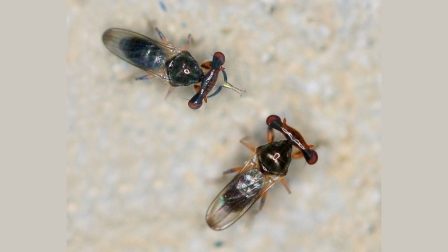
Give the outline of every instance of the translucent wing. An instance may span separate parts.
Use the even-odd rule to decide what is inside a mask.
[[[151,74],[158,75],[162,78],[166,77],[165,68],[165,62],[175,54],[179,52],[179,50],[170,44],[157,41],[140,34],[128,30],[116,28],[112,28],[105,31],[102,37],[104,44],[109,51],[129,63]]]
[[[263,175],[258,169],[257,164],[252,160],[246,164],[242,171],[232,179],[216,197],[207,210],[206,217],[207,224],[213,229],[218,230],[222,230],[228,227],[237,221],[241,216],[245,214],[250,207],[266,192],[274,185],[278,178]]]

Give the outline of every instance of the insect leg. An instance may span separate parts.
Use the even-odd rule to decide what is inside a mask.
[[[201,85],[199,84],[194,84],[193,86],[194,90],[196,93],[200,91]]]
[[[300,151],[296,151],[292,153],[291,157],[294,159],[304,158],[303,157],[303,153]]]
[[[216,95],[221,91],[223,86],[222,85],[220,86],[211,94],[207,96],[208,98],[212,97]]]
[[[212,62],[210,61],[206,61],[202,63],[201,66],[203,68],[207,70],[210,70],[212,65]]]
[[[304,156],[302,152],[300,151],[296,151],[292,153],[291,157],[295,159],[303,158]],[[311,144],[309,146],[310,149],[314,149],[315,146]]]
[[[288,181],[285,179],[287,178],[281,177],[279,181],[280,181],[280,182],[284,187],[289,194],[291,194],[291,191],[289,187]]]
[[[224,175],[232,173],[240,173],[243,169],[245,167],[235,167],[224,171],[223,174]]]
[[[148,75],[142,75],[144,76],[136,77],[135,80],[144,80],[149,79]]]
[[[191,47],[192,43],[192,39],[193,41],[192,36],[190,32],[187,37],[187,44],[188,48]]]
[[[171,94],[174,89],[174,87],[173,86],[169,86],[168,90],[164,98],[166,100],[170,94]]]
[[[260,203],[259,206],[258,211],[261,211],[265,203],[267,195],[267,191],[265,192],[261,195]]]
[[[182,51],[188,51],[192,44],[192,35],[190,34],[189,33],[187,37],[187,41],[186,45],[183,46]]]
[[[163,42],[168,42],[167,38],[165,36],[158,28],[159,27],[155,27],[155,29],[158,34],[158,35]]]
[[[151,76],[156,76],[164,80],[169,80],[169,78],[167,76],[157,72],[155,72],[149,69],[146,70],[148,77]]]
[[[240,143],[247,147],[251,152],[255,154],[256,152],[256,147],[247,141],[247,137],[243,138],[240,141]]]

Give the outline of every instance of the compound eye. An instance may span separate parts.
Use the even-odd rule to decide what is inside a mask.
[[[225,62],[225,57],[223,53],[221,52],[215,52],[213,56],[213,62],[219,64],[219,65],[223,65]]]
[[[270,126],[274,123],[280,124],[281,126],[281,120],[279,116],[275,115],[271,115],[267,117],[266,122],[267,125]]]
[[[315,164],[318,160],[318,155],[316,151],[311,149],[307,149],[305,150],[304,151],[304,156],[305,158],[307,163],[311,165]]]

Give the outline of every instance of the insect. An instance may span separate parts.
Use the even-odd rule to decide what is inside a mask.
[[[223,174],[238,173],[224,188],[211,203],[206,213],[206,222],[213,230],[222,230],[227,228],[234,223],[247,212],[256,201],[261,198],[259,209],[260,211],[264,205],[268,191],[275,183],[280,182],[289,193],[291,193],[286,177],[292,157],[293,159],[304,157],[304,152],[299,148],[301,150],[293,152],[293,147],[297,144],[292,140],[296,140],[303,146],[307,146],[306,151],[315,154],[310,154],[317,159],[317,153],[311,149],[314,145],[308,145],[300,138],[293,137],[298,131],[286,124],[286,120],[283,122],[277,120],[278,116],[272,115],[266,119],[268,124],[267,139],[268,143],[264,145],[256,147],[252,145],[243,138],[240,142],[248,148],[253,154],[251,158],[241,167],[236,167],[225,171]],[[292,136],[288,136],[286,140],[274,141],[274,136],[273,129],[277,129],[279,126],[289,130]]]
[[[215,84],[219,71],[223,72],[225,83],[218,86],[215,92],[207,97],[211,97],[219,93],[224,86],[241,94],[244,90],[235,87],[227,82],[227,75],[222,65],[223,61],[218,70],[213,68],[218,62],[208,61],[200,65],[189,51],[177,48],[170,43],[162,32],[156,28],[160,41],[155,40],[135,32],[129,30],[117,28],[110,28],[103,33],[102,39],[105,46],[110,52],[131,64],[145,71],[148,74],[137,79],[143,79],[149,76],[156,76],[169,82],[170,88],[167,95],[171,92],[173,87],[188,86],[197,83],[202,82],[206,76],[212,76]],[[211,73],[204,74],[202,68],[209,69]],[[225,55],[220,52],[215,52],[215,55]],[[187,41],[191,41],[191,36],[189,36]],[[207,96],[205,95],[202,99],[206,100]]]

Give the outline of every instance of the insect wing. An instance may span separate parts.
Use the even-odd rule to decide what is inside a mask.
[[[152,39],[145,36],[128,30],[116,28],[112,28],[105,31],[102,38],[104,44],[109,51],[129,63],[151,74],[156,75],[162,78],[166,77],[165,68],[165,63],[167,59],[171,58],[174,54],[178,52],[178,49],[167,43],[163,43]]]
[[[241,216],[245,214],[250,207],[266,192],[275,184],[276,179],[265,176],[257,169],[252,167],[252,168],[244,170],[233,178],[217,196],[207,209],[206,218],[207,223],[213,230],[222,230],[228,227],[237,221]]]

